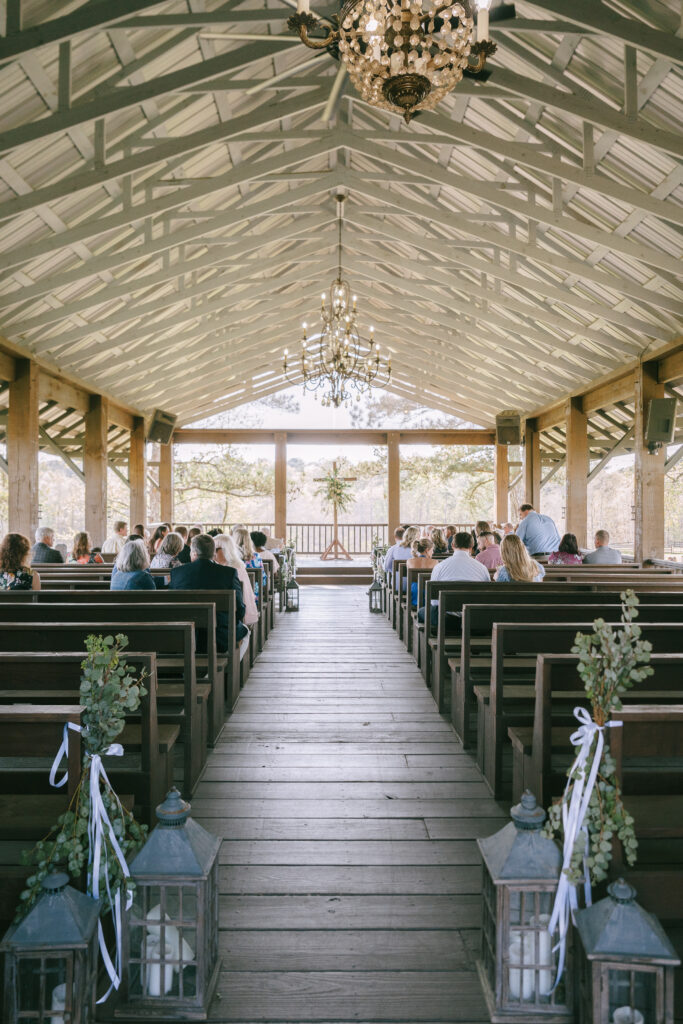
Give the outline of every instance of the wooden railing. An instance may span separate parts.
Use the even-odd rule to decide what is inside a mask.
[[[353,524],[339,524],[339,538],[345,549],[351,554],[370,554],[375,543],[381,545],[389,543],[387,523],[351,523]],[[294,543],[297,553],[305,555],[321,554],[333,540],[333,527],[331,523],[288,523],[286,540]],[[266,529],[272,537],[275,533],[274,523],[246,523],[250,531]],[[205,528],[210,529],[217,528],[228,533],[233,524],[207,523]],[[473,524],[454,524],[457,531],[471,531]]]

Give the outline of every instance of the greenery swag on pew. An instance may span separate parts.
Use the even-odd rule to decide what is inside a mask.
[[[23,854],[23,862],[37,868],[27,881],[15,919],[20,920],[35,902],[40,893],[43,878],[54,870],[67,870],[73,877],[80,878],[90,862],[88,828],[91,814],[90,775],[93,755],[102,756],[124,729],[126,714],[137,710],[147,691],[143,684],[145,671],[137,678],[130,674],[121,653],[128,644],[127,636],[120,634],[115,636],[89,636],[86,641],[87,656],[81,665],[80,702],[85,708],[82,716],[83,766],[80,780],[69,807],[44,839]],[[127,859],[141,848],[146,840],[147,826],[137,822],[133,815],[122,806],[114,790],[103,777],[101,793],[104,805],[123,855]],[[109,838],[105,833],[104,842],[108,848],[100,861],[99,886],[101,892],[106,891],[106,880],[112,895],[124,886],[125,880]]]
[[[621,594],[623,629],[616,630],[602,619],[595,620],[593,633],[588,635],[578,633],[571,653],[579,656],[578,671],[591,704],[593,722],[603,728],[608,722],[613,711],[622,709],[621,697],[631,688],[654,673],[649,664],[652,645],[647,641],[640,640],[641,630],[633,621],[637,616],[639,601],[632,589]],[[597,775],[597,781],[590,798],[583,824],[589,836],[589,848],[586,852],[585,832],[579,831],[566,874],[570,883],[575,887],[583,880],[585,867],[593,884],[606,879],[612,856],[612,841],[615,836],[621,841],[627,863],[632,867],[636,860],[637,846],[632,817],[624,807],[621,790],[615,772],[615,763],[605,742]],[[562,810],[571,800],[573,788],[580,778],[589,778],[595,757],[599,735],[596,730],[587,761],[583,768],[568,772],[569,782],[562,800],[549,808],[546,835],[563,837]]]

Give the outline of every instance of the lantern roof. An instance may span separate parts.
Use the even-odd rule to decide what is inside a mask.
[[[587,957],[591,959],[635,957],[647,960],[665,961],[673,966],[680,964],[680,960],[657,918],[635,902],[636,890],[622,879],[608,886],[608,896],[576,914],[576,923]]]
[[[52,946],[72,947],[89,943],[96,927],[100,911],[100,902],[68,885],[68,875],[64,873],[54,873],[47,876],[42,883],[43,891],[34,905],[22,920],[8,931],[0,947],[4,949],[20,947],[24,948]]]
[[[545,812],[537,806],[535,797],[527,790],[523,795],[520,803],[510,810],[513,821],[493,835],[477,842],[488,870],[494,881],[557,879],[561,869],[561,852],[555,841],[541,834],[541,829],[545,819]]]
[[[203,828],[189,816],[191,805],[182,800],[177,790],[173,788],[163,803],[157,807],[156,811],[159,822],[140,851],[131,864],[131,873],[134,878],[146,876],[152,878],[182,877],[199,878],[207,876],[215,860],[221,841]]]

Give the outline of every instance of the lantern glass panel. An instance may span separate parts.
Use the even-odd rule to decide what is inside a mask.
[[[615,969],[606,967],[610,1020],[615,1020],[619,1024],[638,1024],[641,1016],[644,1022],[652,1022],[658,1019],[656,1015],[657,999],[657,970],[629,969]]]
[[[30,1021],[36,1024],[72,1024],[76,1019],[72,1002],[74,967],[72,954],[63,957],[45,956],[19,956],[17,960],[17,1022]],[[88,1009],[84,1007],[82,1020],[88,1021]]]
[[[552,948],[552,939],[547,929],[552,908],[553,893],[533,890],[506,888],[508,903],[507,917],[510,925],[507,946],[503,951],[505,1001],[512,1005],[550,1006],[564,1001],[564,993],[559,985],[555,992],[551,993],[556,964]]]
[[[130,959],[129,992],[134,997],[179,999],[197,996],[197,893],[194,887],[179,885],[160,886],[137,884],[129,925],[130,943]]]
[[[483,915],[482,938],[482,959],[492,992],[495,990],[496,962],[496,890],[488,870],[484,869],[483,876]]]

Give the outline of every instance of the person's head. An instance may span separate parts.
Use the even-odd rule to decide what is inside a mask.
[[[525,503],[520,506],[519,511],[519,515],[520,519],[524,519],[530,512],[534,511],[533,506],[529,503]]]
[[[394,531],[394,537],[396,542],[399,543],[402,541],[405,532],[405,528],[399,525]]]
[[[215,553],[215,543],[213,538],[207,534],[200,533],[194,537],[191,542],[191,560],[202,559],[210,560],[214,559]]]
[[[180,526],[176,526],[174,532],[181,536],[184,542],[186,542],[188,534],[188,530],[186,526],[182,525],[178,525]]]
[[[514,532],[514,525],[509,522],[505,522],[502,527],[504,536],[506,536]]]
[[[52,547],[54,543],[54,530],[50,527],[39,527],[35,532],[35,539],[37,543],[42,543],[48,547]]]
[[[414,541],[411,546],[412,556],[418,558],[428,558],[432,556],[434,549],[434,543],[432,539],[428,537],[424,538],[420,538]]]
[[[182,550],[184,546],[183,538],[176,532],[169,532],[164,537],[159,547],[158,552],[173,557],[177,556]]]
[[[267,537],[265,533],[261,531],[252,531],[250,535],[253,545],[257,552],[264,550],[267,542]]]
[[[139,523],[134,525],[132,532],[136,535],[144,539],[146,535],[146,530],[144,524]]]
[[[516,534],[511,534],[504,537],[501,543],[501,556],[503,563],[507,569],[511,579],[516,582],[533,582],[539,570],[537,564],[530,556],[525,546]]]
[[[195,526],[189,529],[187,536],[187,543],[190,544],[194,537],[198,536],[203,533],[199,527]]]
[[[445,529],[445,535],[448,540],[455,535],[456,529],[454,525],[447,525]]]
[[[255,553],[250,534],[246,526],[238,525],[232,528],[231,533],[240,555],[244,562],[249,562]]]
[[[169,532],[166,524],[160,524],[154,530],[149,542],[149,547],[150,555],[153,555],[156,551],[158,546],[158,542],[162,540],[166,535]]]
[[[0,546],[0,571],[11,573],[16,573],[18,570],[27,565],[29,553],[31,548],[30,541],[24,535],[17,533],[7,533]]]
[[[598,530],[595,535],[594,540],[596,548],[604,546],[608,546],[610,538],[608,531],[604,530]]]
[[[490,523],[486,521],[477,521],[475,528],[475,533],[478,538],[481,534],[491,533],[491,528]]]
[[[479,547],[484,550],[496,544],[496,538],[493,532],[487,532],[479,535],[478,541],[479,543]]]
[[[142,540],[128,540],[124,545],[116,560],[116,567],[119,572],[132,572],[141,571],[149,568],[150,561],[148,553]]]
[[[217,528],[212,528],[209,530],[207,530],[207,534],[210,536],[215,538],[220,532],[221,531]]]
[[[91,540],[89,535],[86,531],[82,531],[75,534],[73,542],[72,557],[75,559],[90,555],[91,551]]]
[[[232,536],[224,533],[219,533],[214,539],[217,560],[221,561],[221,563],[229,566],[237,570],[243,563]]]
[[[579,555],[579,550],[576,535],[569,533],[565,533],[561,539],[558,549],[559,552],[574,555]]]
[[[137,533],[133,532],[128,535],[128,539],[129,541],[134,540],[141,540],[144,542],[145,538],[141,535]]]
[[[408,526],[405,530],[401,542],[401,546],[410,549],[414,540],[420,539],[420,528],[416,526]]]
[[[443,550],[447,548],[447,540],[444,531],[439,527],[432,527],[429,536],[433,545],[433,549],[438,550]]]
[[[113,522],[113,530],[116,535],[125,536],[128,531],[128,525],[126,521],[118,520]],[[134,532],[144,533],[144,529],[138,525],[134,528]]]
[[[454,548],[463,551],[470,551],[473,547],[473,540],[472,536],[469,532],[461,531],[454,534]]]

